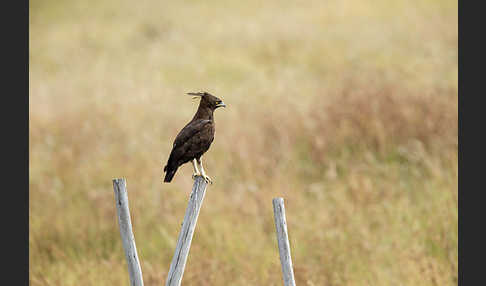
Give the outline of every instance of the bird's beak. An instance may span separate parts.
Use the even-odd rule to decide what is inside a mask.
[[[222,102],[218,104],[217,103],[216,107],[226,107],[225,103],[223,102]]]

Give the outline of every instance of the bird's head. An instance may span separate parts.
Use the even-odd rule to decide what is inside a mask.
[[[201,101],[200,104],[208,107],[213,110],[217,109],[219,107],[226,107],[225,103],[220,99],[218,97],[214,96],[207,92],[191,92],[187,94],[196,97],[201,97]]]

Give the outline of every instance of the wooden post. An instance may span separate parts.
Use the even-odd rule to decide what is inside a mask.
[[[172,260],[166,282],[166,286],[180,286],[185,266],[189,252],[200,209],[203,201],[207,185],[207,184],[203,177],[197,176],[195,180],[186,211],[181,230],[179,234],[178,240],[174,256]]]
[[[283,198],[275,198],[272,200],[274,212],[274,216],[276,228],[278,245],[283,276],[284,284],[286,286],[295,286],[295,282],[291,259],[289,242],[288,237],[287,226],[285,214],[284,202]]]
[[[126,184],[126,180],[122,178],[123,179],[113,179],[113,185],[119,225],[123,246],[126,256],[131,286],[143,286],[142,274],[137,253],[130,217]]]

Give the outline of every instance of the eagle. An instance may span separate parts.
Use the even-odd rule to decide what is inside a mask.
[[[164,169],[165,175],[164,182],[171,182],[178,168],[187,162],[192,161],[194,170],[193,179],[197,176],[202,176],[207,183],[212,183],[212,179],[205,173],[202,163],[201,157],[209,148],[214,139],[215,125],[213,113],[218,107],[227,107],[222,100],[206,92],[191,92],[187,94],[200,98],[199,106],[191,121],[180,131],[174,140],[171,153]]]

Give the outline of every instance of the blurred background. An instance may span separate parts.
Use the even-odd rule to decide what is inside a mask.
[[[126,177],[134,230],[145,285],[164,285],[193,181],[190,163],[180,168],[171,184],[163,183],[163,170],[176,134],[193,116],[199,102],[184,93],[205,90],[223,99],[228,108],[215,111],[216,135],[210,150],[204,155],[205,169],[215,183],[209,187],[200,213],[182,285],[282,285],[271,199],[284,196],[295,277],[298,285],[457,285],[458,257],[458,46],[457,1],[446,0],[304,1],[74,1],[34,0],[30,2],[30,126],[29,149],[30,188],[29,251],[31,285],[128,285],[128,273],[117,221],[112,178]]]

